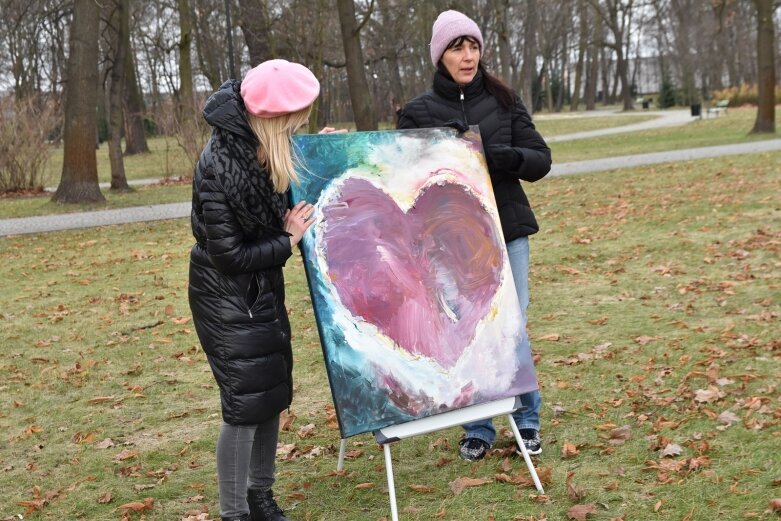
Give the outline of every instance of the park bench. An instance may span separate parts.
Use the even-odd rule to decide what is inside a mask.
[[[726,100],[721,100],[717,102],[714,106],[707,108],[706,115],[712,115],[719,116],[722,112],[726,114],[729,103],[729,99],[724,99]]]

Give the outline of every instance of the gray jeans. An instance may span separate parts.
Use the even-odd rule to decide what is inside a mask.
[[[256,425],[238,425],[222,424],[217,444],[216,452],[217,470],[219,486],[220,513],[221,517],[237,517],[249,513],[247,498],[248,488],[264,490],[272,489],[275,479],[275,460],[279,426],[279,417],[277,416],[262,424]]]

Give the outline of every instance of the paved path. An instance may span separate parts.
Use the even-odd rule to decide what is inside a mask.
[[[611,115],[615,117],[637,115],[641,114],[646,115],[654,115],[659,117],[650,120],[632,124],[580,132],[556,136],[546,137],[546,142],[551,143],[611,135],[672,126],[680,126],[700,118],[695,118],[690,115],[690,111],[686,110],[674,110],[670,111],[659,111],[636,113],[620,113]]]
[[[645,165],[677,161],[686,161],[732,155],[777,151],[781,151],[781,139],[774,139],[747,143],[696,148],[688,149],[605,158],[567,163],[553,164],[551,171],[547,176],[556,176],[597,172],[622,168],[628,168]]]
[[[175,203],[95,211],[81,212],[0,220],[0,236],[45,232],[119,224],[189,217],[191,208],[191,201],[183,203]]]
[[[0,236],[15,235],[157,220],[189,217],[192,204],[188,202],[52,215],[0,220]],[[549,176],[556,176],[587,173],[674,161],[684,161],[729,155],[781,150],[781,138],[741,144],[699,148],[598,159],[568,163],[554,164]],[[546,138],[549,143],[614,134],[667,126],[683,125],[693,120],[688,110],[660,111],[647,114],[659,114],[660,118],[640,123]],[[158,180],[135,180],[130,184],[149,184]],[[589,113],[585,116],[611,115],[604,113]],[[617,118],[627,113],[612,113]],[[585,117],[569,115],[565,117]]]

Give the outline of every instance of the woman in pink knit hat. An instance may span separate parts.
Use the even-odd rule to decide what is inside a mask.
[[[401,129],[451,126],[463,131],[471,125],[479,126],[518,297],[525,315],[529,301],[528,282],[529,248],[528,236],[538,232],[538,225],[520,181],[533,182],[543,178],[551,168],[551,153],[543,138],[536,130],[524,105],[516,93],[486,70],[482,58],[484,43],[480,29],[472,19],[456,10],[442,12],[433,25],[430,47],[431,61],[436,68],[432,90],[417,97],[400,110],[397,127]],[[512,414],[528,452],[533,455],[541,453],[539,410],[541,406],[540,392],[535,391],[520,396],[524,408]],[[465,437],[460,443],[460,457],[474,462],[484,457],[495,441],[496,433],[493,422],[489,419],[464,425]]]
[[[219,388],[223,422],[218,439],[216,455],[222,521],[287,521],[272,493],[280,412],[290,406],[293,393],[291,332],[286,309],[283,266],[311,223],[314,208],[304,201],[289,209],[286,193],[290,183],[297,181],[290,139],[294,132],[308,122],[311,107],[321,90],[317,79],[305,66],[283,60],[269,60],[250,70],[242,81],[228,80],[209,99],[202,114],[214,130],[194,170],[191,224],[196,241],[190,253],[189,301],[197,333]]]

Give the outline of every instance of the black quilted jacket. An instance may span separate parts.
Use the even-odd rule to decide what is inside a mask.
[[[203,115],[213,128],[212,135],[194,170],[191,223],[196,242],[191,251],[189,277],[189,301],[196,330],[220,390],[223,419],[230,424],[256,424],[271,418],[289,406],[292,399],[292,357],[289,322],[286,311],[282,267],[292,253],[288,234],[281,229],[286,202],[283,195],[274,193],[266,172],[258,164],[256,151],[257,141],[246,120],[244,106],[239,93],[240,82],[231,79],[209,98]]]
[[[441,127],[454,119],[469,125],[479,125],[484,148],[493,144],[512,146],[524,158],[519,169],[511,170],[495,164],[490,165],[490,174],[504,236],[506,242],[536,233],[540,228],[519,180],[533,182],[542,178],[549,172],[551,164],[550,150],[541,135],[537,132],[525,107],[518,96],[514,106],[508,110],[503,108],[496,99],[485,90],[482,73],[478,72],[474,80],[465,87],[461,87],[438,71],[435,75],[432,90],[412,100],[399,112],[398,129]]]

